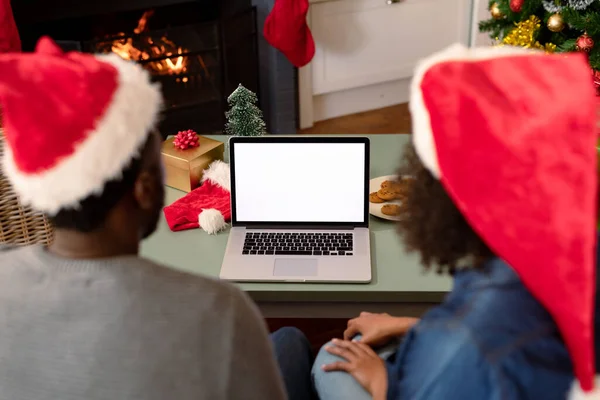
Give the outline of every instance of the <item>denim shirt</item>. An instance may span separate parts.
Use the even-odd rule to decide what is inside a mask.
[[[531,295],[511,268],[498,258],[488,262],[482,270],[466,270],[457,273],[454,278],[454,288],[443,303],[426,314],[418,324],[410,331],[397,352],[386,361],[388,373],[388,399],[421,400],[425,399],[466,400],[534,399],[539,400],[565,399],[574,379],[571,361],[556,325],[550,315]]]

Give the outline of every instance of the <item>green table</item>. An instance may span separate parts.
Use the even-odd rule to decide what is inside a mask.
[[[340,284],[244,283],[240,285],[259,305],[266,317],[349,317],[361,310],[380,311],[408,315],[418,315],[431,305],[439,302],[451,287],[451,280],[431,272],[424,273],[416,255],[405,253],[395,233],[395,224],[372,217],[370,221],[372,254],[373,280],[368,284]],[[228,236],[226,232],[211,236],[199,229],[172,233],[162,217],[157,232],[143,243],[141,252],[143,256],[180,270],[214,277],[218,277]],[[393,174],[399,162],[403,146],[409,139],[410,135],[371,135],[371,177]],[[186,194],[167,187],[166,199],[167,205]],[[219,141],[223,137],[213,137]]]

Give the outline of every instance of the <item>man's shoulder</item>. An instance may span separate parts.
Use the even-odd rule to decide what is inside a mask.
[[[20,260],[25,261],[31,257],[33,249],[39,247],[39,245],[22,246],[18,246],[10,244],[4,243],[0,243],[0,266],[8,265],[12,260],[16,261]]]
[[[166,304],[214,303],[220,309],[246,306],[249,301],[246,295],[233,285],[215,278],[186,272],[137,256],[129,256],[83,262],[59,260],[48,256],[40,256],[43,252],[43,247],[35,246],[14,247],[4,246],[0,249],[0,274],[8,276],[13,280],[34,274],[47,277],[56,276],[64,277],[68,274],[74,280],[82,278],[91,283],[96,282],[103,288],[117,295],[135,296]],[[53,281],[62,284],[67,281],[61,278]]]
[[[2,256],[6,256],[7,254],[12,253],[19,250],[22,250],[26,247],[20,246],[16,246],[11,244],[5,243],[0,243],[0,257]]]
[[[14,247],[6,243],[0,243],[0,255],[4,253],[14,249]]]
[[[139,269],[143,277],[133,281],[136,288],[136,296],[144,300],[147,304],[154,304],[163,309],[174,310],[180,319],[200,318],[214,328],[220,326],[221,334],[225,337],[235,335],[234,330],[241,327],[244,331],[248,326],[260,323],[260,313],[252,300],[245,292],[228,282],[219,280],[215,278],[175,270],[163,265],[141,258],[137,260],[145,267]]]
[[[148,259],[139,257],[136,262],[143,268],[138,268],[137,271],[132,271],[135,275],[140,275],[145,285],[156,285],[167,290],[176,290],[180,293],[186,294],[193,296],[206,297],[210,295],[215,296],[226,296],[245,299],[243,292],[232,284],[209,276],[195,274],[175,269],[169,266],[157,263]]]

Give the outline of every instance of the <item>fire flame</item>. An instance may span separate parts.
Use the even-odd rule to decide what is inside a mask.
[[[155,42],[151,37],[142,36],[130,37],[116,40],[112,42],[110,50],[125,60],[140,61],[148,60],[159,57],[169,57],[164,59],[148,62],[146,65],[156,73],[161,74],[178,74],[186,71],[187,62],[184,56],[176,56],[187,51],[177,46],[171,41],[164,36],[159,39]],[[148,20],[154,13],[153,9],[145,12],[139,20],[137,26],[133,31],[137,36],[147,31]]]
[[[138,22],[138,24],[134,31],[135,34],[139,34],[147,30],[146,29],[146,28],[148,20],[154,13],[154,11],[153,10],[149,10],[144,12],[144,13]]]

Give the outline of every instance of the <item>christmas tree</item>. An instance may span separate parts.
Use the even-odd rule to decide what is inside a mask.
[[[490,0],[489,7],[491,18],[480,23],[479,27],[482,32],[488,32],[491,38],[496,40],[500,44],[541,49],[549,53],[570,52],[578,51],[587,53],[597,91],[600,86],[600,59],[600,46],[595,46],[595,41],[600,43],[600,1],[592,0]]]
[[[227,134],[237,136],[260,136],[266,134],[266,126],[263,120],[261,111],[256,105],[258,100],[256,94],[246,88],[240,84],[236,90],[228,97],[228,101],[230,109],[226,114],[227,121],[225,129]]]

